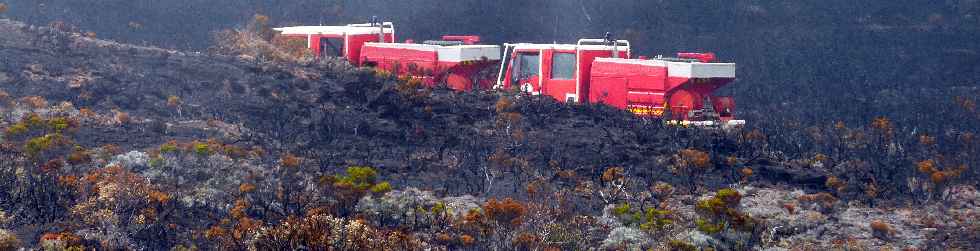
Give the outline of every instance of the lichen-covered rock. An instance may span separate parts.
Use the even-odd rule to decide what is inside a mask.
[[[618,205],[612,204],[605,206],[602,212],[602,216],[597,219],[598,223],[608,227],[609,228],[613,229],[617,228],[624,227],[622,222],[620,221],[618,216],[616,216],[614,211],[617,206]]]
[[[611,231],[607,237],[602,243],[600,249],[605,250],[623,250],[636,251],[643,250],[650,247],[653,242],[652,238],[640,229],[629,227],[617,227]]]
[[[147,165],[149,158],[147,154],[143,152],[137,151],[130,151],[130,152],[123,154],[115,156],[109,165],[119,165],[124,168],[131,169],[138,167],[148,166]]]
[[[685,231],[675,236],[674,235],[674,240],[684,243],[689,244],[701,250],[714,249],[718,249],[726,246],[722,241],[696,230],[688,230],[690,231]]]
[[[789,249],[803,245],[828,249],[842,245],[852,247],[890,247],[894,249],[911,248],[923,249],[949,243],[934,241],[943,230],[961,229],[957,222],[971,223],[967,220],[957,220],[955,215],[966,215],[977,211],[975,191],[970,185],[948,190],[948,198],[959,198],[950,202],[950,206],[930,205],[919,207],[872,207],[856,202],[847,203],[835,202],[831,211],[820,205],[798,206],[802,197],[805,202],[811,194],[807,194],[800,190],[787,190],[776,188],[755,188],[743,198],[741,210],[765,222],[762,233],[760,247],[771,250]],[[961,233],[952,236],[970,238]],[[876,231],[873,227],[882,228]]]
[[[433,195],[431,191],[425,191],[410,187],[403,190],[397,190],[386,193],[380,197],[368,196],[361,199],[357,205],[356,211],[364,215],[376,225],[385,226],[404,226],[423,227],[430,226],[433,222],[446,219],[459,219],[471,210],[479,208],[483,200],[469,195],[458,197],[448,197],[440,198]]]

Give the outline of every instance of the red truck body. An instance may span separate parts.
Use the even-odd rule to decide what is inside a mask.
[[[734,101],[731,97],[713,96],[712,93],[719,88],[734,81],[735,64],[680,61],[657,59],[624,59],[603,58],[593,61],[593,71],[590,82],[591,88],[589,100],[598,103],[602,103],[628,110],[639,115],[663,116],[668,110],[673,120],[702,120],[706,115],[706,108],[717,113],[716,119],[726,122],[733,119]]]
[[[308,48],[318,57],[334,56],[346,58],[351,64],[359,66],[370,66],[393,73],[400,77],[410,77],[418,79],[430,87],[444,82],[452,89],[461,91],[476,88],[489,88],[492,80],[480,78],[478,73],[497,64],[500,59],[499,46],[493,45],[476,45],[480,40],[480,36],[444,36],[438,41],[428,41],[424,44],[417,44],[412,42],[394,43],[395,37],[394,26],[390,23],[354,24],[343,26],[303,26],[276,28],[282,36],[307,39]]]

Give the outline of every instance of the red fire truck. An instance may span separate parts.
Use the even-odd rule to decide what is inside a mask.
[[[354,65],[375,67],[401,76],[417,78],[430,86],[443,82],[456,91],[491,88],[493,80],[483,78],[482,72],[499,63],[500,67],[494,88],[517,89],[533,95],[548,95],[562,102],[601,103],[629,111],[640,116],[665,117],[673,123],[704,126],[719,125],[741,125],[745,122],[734,118],[734,98],[714,95],[715,91],[735,80],[735,63],[714,63],[715,55],[711,53],[679,53],[675,58],[632,58],[630,42],[623,40],[612,40],[609,35],[602,39],[583,39],[574,44],[534,44],[530,43],[504,44],[503,58],[498,45],[478,45],[480,36],[445,36],[435,41],[395,43],[394,25],[388,21],[341,26],[304,26],[275,28],[283,36],[306,39],[309,49],[319,57],[329,56],[344,57]]]
[[[630,43],[624,40],[611,40],[608,35],[606,39],[582,39],[576,44],[533,44],[529,43],[505,44],[504,53],[506,57],[501,64],[496,87],[505,89],[516,88],[534,95],[548,95],[562,102],[576,102],[601,103],[629,111],[640,116],[666,117],[673,123],[706,126],[718,125],[725,126],[745,124],[743,120],[734,120],[735,103],[732,97],[716,96],[712,92],[735,80],[735,63],[714,63],[714,53],[679,53],[677,58],[632,58]]]
[[[395,43],[395,30],[391,22],[354,24],[343,26],[303,26],[275,28],[283,36],[302,39],[306,39],[308,47],[317,57],[344,57],[352,64],[360,66],[371,66],[401,76],[415,77],[430,86],[445,82],[451,88],[457,90],[469,90],[475,88],[489,88],[492,83],[492,75],[486,79],[481,79],[481,71],[495,66],[500,60],[500,47],[496,45],[478,45],[480,36],[444,36],[439,40],[425,41],[421,43],[415,43],[410,40],[403,43]]]

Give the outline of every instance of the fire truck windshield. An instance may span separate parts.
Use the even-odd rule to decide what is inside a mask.
[[[519,53],[516,60],[514,64],[515,71],[512,76],[514,77],[513,82],[518,82],[522,80],[530,78],[533,76],[540,76],[540,57],[538,53]]]

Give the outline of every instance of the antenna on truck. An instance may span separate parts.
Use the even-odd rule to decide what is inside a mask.
[[[614,40],[611,32],[606,32],[604,36],[604,38],[606,45],[614,47],[613,48],[612,54],[612,58],[619,58],[619,53],[617,40],[616,42],[615,38]]]
[[[555,15],[554,31],[553,38],[553,44],[557,44],[557,41],[559,29],[559,16],[557,15]]]
[[[379,28],[379,32],[378,37],[379,38],[378,42],[381,43],[385,43],[384,27],[384,23],[377,17],[379,16],[372,16],[370,23],[371,26],[374,26]]]

